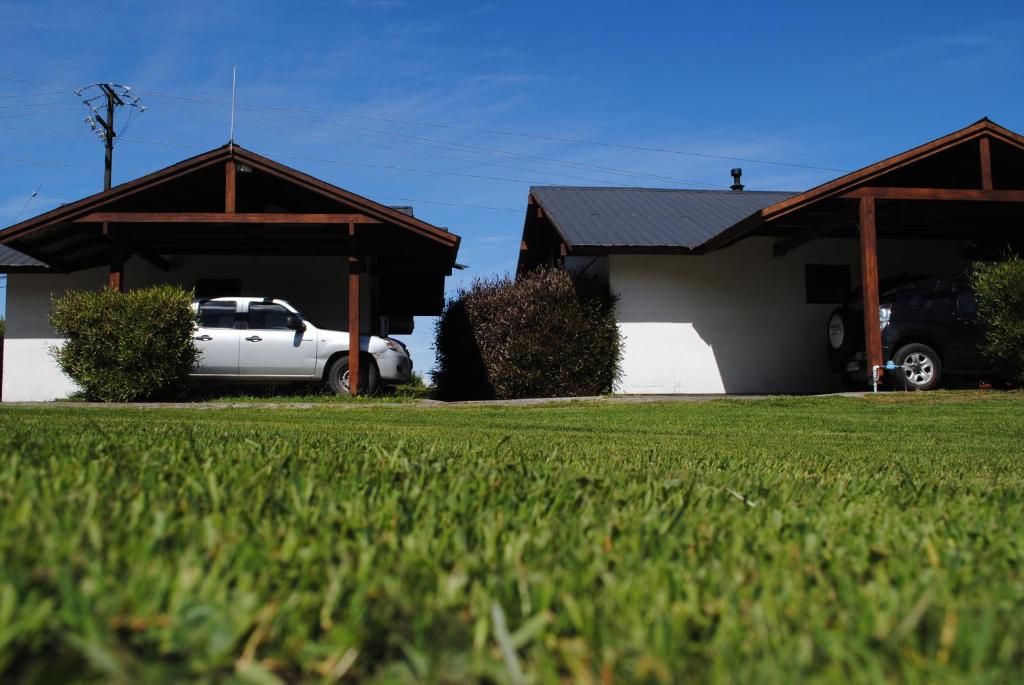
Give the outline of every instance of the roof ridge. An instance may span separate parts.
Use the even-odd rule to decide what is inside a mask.
[[[726,188],[718,189],[678,188],[637,187],[625,186],[582,186],[560,185],[536,185],[530,187],[531,192],[535,190],[578,190],[611,191],[664,192],[686,192],[703,193],[744,194],[759,193],[792,194],[797,194],[804,191],[792,190],[750,190],[736,191]]]

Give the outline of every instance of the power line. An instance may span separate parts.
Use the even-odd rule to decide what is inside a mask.
[[[53,114],[74,111],[79,111],[77,107],[66,107],[66,108],[44,111],[37,111],[31,112],[31,116],[37,116],[49,114]],[[26,116],[26,113],[22,112],[21,113],[5,114],[0,115],[0,119],[20,117]]]
[[[431,147],[468,152],[472,154],[539,162],[578,169],[665,182],[721,188],[725,185],[696,180],[671,177],[648,173],[590,164],[475,145],[406,134],[396,132],[287,115],[249,112],[244,115],[259,117],[265,120],[294,124],[300,122],[305,125],[320,128],[340,129],[344,133],[376,139],[393,140]],[[203,109],[208,112],[223,113],[223,110]],[[472,160],[476,163],[491,164],[481,160]],[[166,102],[166,105],[185,107],[185,105],[172,105]],[[421,152],[413,154],[426,154]]]
[[[34,164],[51,165],[63,167],[95,170],[104,168],[104,167],[66,162],[60,162],[49,160],[41,160],[25,158],[4,156],[0,156],[0,160],[13,162]],[[131,169],[118,169],[118,173],[144,173],[142,171]]]
[[[270,153],[262,153],[269,158],[277,157],[289,159],[296,159],[315,162],[376,168],[442,175],[449,175],[486,180],[532,184],[538,184],[538,182],[525,179],[482,175],[463,172],[429,169],[372,163],[304,156],[284,153]]]
[[[505,212],[522,213],[522,209],[511,208],[507,207],[498,207],[468,203],[451,202],[404,197],[400,196],[384,195],[374,193],[373,197],[411,202],[459,207],[463,207]]]
[[[44,91],[46,92],[26,93],[4,94],[0,94],[0,99],[18,98],[25,97],[34,97],[54,95],[66,95],[67,91]]]
[[[31,194],[30,194],[14,219],[14,223],[17,223],[34,198],[36,198],[43,187],[52,177],[57,170],[59,168],[54,164],[43,179]],[[63,157],[67,158],[73,146],[78,142],[77,139],[72,139],[68,145],[64,152]]]
[[[0,130],[30,133],[35,133],[66,136],[81,138],[93,138],[90,134],[22,127],[0,126]],[[208,149],[208,147],[196,144],[181,143],[166,141],[161,141],[131,138],[124,138],[119,135],[120,141],[124,142],[168,146],[195,149]]]
[[[345,134],[402,142],[465,152],[472,154],[531,161],[536,160],[546,164],[552,164],[578,169],[664,182],[720,188],[728,186],[698,180],[669,177],[602,166],[585,164],[552,158],[513,152],[398,133],[286,115],[272,115],[263,113],[243,112],[245,117],[255,117],[257,121],[268,121],[281,124],[303,125],[319,129],[338,129]],[[303,135],[341,142],[398,151],[406,153],[532,172],[552,174],[582,180],[611,184],[610,180],[578,176],[550,170],[529,169],[501,164],[478,159],[470,159],[427,153],[422,151],[391,147],[346,139],[332,138],[299,130],[272,129],[264,125],[257,124],[250,120],[251,125],[278,132]],[[166,103],[162,106],[187,109],[198,106]],[[223,114],[222,110],[199,109],[202,111]]]
[[[23,103],[7,105],[0,105],[0,109],[23,108],[40,107],[66,104],[66,101],[62,100],[57,101],[30,103]]]
[[[0,75],[0,80],[11,82],[23,83],[33,85],[41,85],[52,86],[69,90],[73,90],[74,86],[46,81],[32,80]]]
[[[328,163],[405,171],[444,175],[448,175],[506,182],[511,182],[541,185],[547,183],[543,181],[504,177],[486,176],[485,175],[434,169],[417,168],[366,162],[359,162],[351,160],[339,160],[291,155],[284,153],[262,153],[269,157],[275,156]],[[207,115],[197,114],[190,112],[181,112],[182,115],[217,121],[221,120]],[[276,132],[293,133],[293,131],[262,126]],[[541,171],[538,173],[553,173]],[[610,185],[608,181],[603,182]]]
[[[248,103],[236,103],[240,107],[276,110],[376,121],[397,124],[436,128],[478,133],[534,139],[547,141],[590,145],[689,156],[808,169],[842,173],[848,170],[806,164],[733,156],[653,146],[648,146],[515,131],[472,127],[462,125],[419,121],[324,110],[320,110]],[[216,98],[206,98],[154,91],[140,91],[147,95],[224,104],[224,101]]]

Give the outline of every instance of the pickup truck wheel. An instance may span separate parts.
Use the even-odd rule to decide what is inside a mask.
[[[326,384],[333,393],[340,395],[349,395],[349,362],[348,355],[342,355],[332,364],[327,373]],[[360,379],[359,394],[373,394],[379,386],[379,371],[375,363],[363,357],[360,362]]]
[[[942,374],[942,363],[938,354],[929,346],[917,343],[913,343],[899,347],[892,360],[901,368],[896,371],[898,381],[906,390],[923,391],[934,389],[939,385]]]

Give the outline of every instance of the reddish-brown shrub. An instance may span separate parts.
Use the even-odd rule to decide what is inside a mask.
[[[614,299],[604,284],[589,276],[573,275],[561,269],[540,269],[514,280],[504,277],[477,280],[449,301],[436,326],[437,366],[432,373],[437,396],[449,400],[597,395],[610,390],[617,376],[620,357],[620,336],[614,315]]]

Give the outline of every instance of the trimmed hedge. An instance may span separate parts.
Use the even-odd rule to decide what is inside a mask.
[[[94,401],[125,402],[166,398],[179,395],[186,389],[189,375],[199,356],[193,341],[195,316],[191,308],[192,293],[174,286],[156,286],[122,293],[109,290],[95,291],[72,291],[54,300],[50,320],[57,333],[66,339],[64,344],[51,349],[51,353],[65,373],[80,386],[86,399]]]
[[[971,282],[977,298],[979,316],[985,327],[983,351],[1005,378],[1018,384],[1024,384],[1024,262],[1019,255],[1010,255],[1004,261],[975,263],[972,271]]]
[[[592,276],[574,275],[559,269],[540,269],[515,280],[505,277],[478,280],[449,300],[436,326],[437,365],[432,374],[438,398],[447,400],[524,398],[529,397],[588,396],[610,391],[618,376],[621,342],[614,314],[614,301],[606,286]]]

